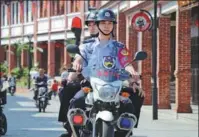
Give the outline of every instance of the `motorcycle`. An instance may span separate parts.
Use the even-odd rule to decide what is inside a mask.
[[[47,107],[49,95],[48,96],[48,91],[46,87],[39,87],[38,90],[38,96],[36,101],[36,105],[38,108],[40,113],[43,109],[43,112],[45,112],[46,107]],[[45,83],[41,82],[39,83],[36,84],[38,85],[42,85]]]
[[[86,110],[78,108],[72,108],[68,111],[67,116],[72,132],[75,137],[88,137],[86,136],[93,137],[115,137],[115,130],[120,130],[127,131],[126,137],[129,137],[133,135],[133,129],[136,124],[137,120],[136,116],[131,113],[126,112],[121,114],[120,115],[118,111],[120,107],[120,102],[126,102],[130,103],[131,101],[129,98],[128,93],[121,91],[123,83],[123,81],[129,79],[130,77],[129,73],[124,70],[119,70],[117,73],[121,79],[111,82],[107,82],[95,77],[90,77],[90,82],[93,89],[87,90],[87,94],[85,100],[86,106]],[[147,55],[146,52],[141,51],[136,53],[133,61],[138,61],[146,59]],[[81,55],[78,47],[74,45],[66,47],[69,53],[77,54]]]
[[[6,97],[7,91],[5,90],[6,88],[2,86],[4,85],[1,85],[0,88],[0,135],[5,135],[7,131],[7,119],[4,113],[3,112],[3,104],[4,106],[7,102],[7,95]]]
[[[9,92],[11,95],[12,97],[14,95],[15,91],[15,87],[13,86],[8,87],[10,88]]]

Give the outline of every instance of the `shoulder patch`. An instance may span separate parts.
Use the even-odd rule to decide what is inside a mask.
[[[82,42],[83,44],[92,43],[96,40],[94,39],[88,39],[86,40],[85,40]]]

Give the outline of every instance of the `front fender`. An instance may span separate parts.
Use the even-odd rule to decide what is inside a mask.
[[[103,119],[101,120],[109,122],[114,120],[114,116],[113,116],[112,112],[108,111],[99,111],[96,116],[96,121],[99,119]]]

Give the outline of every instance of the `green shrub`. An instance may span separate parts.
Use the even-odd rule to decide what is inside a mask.
[[[23,77],[27,77],[28,75],[28,71],[29,73],[28,68],[21,68],[17,67],[13,69],[12,68],[12,72],[14,76],[18,79],[22,78]]]
[[[13,71],[11,71],[16,78],[19,79],[22,77],[23,70],[18,67],[15,68],[11,70]]]
[[[3,63],[1,64],[0,65],[0,72],[2,72],[7,74],[8,72],[8,68],[6,64],[7,63]]]
[[[23,68],[23,75],[21,76],[26,77],[27,77],[29,73],[29,72],[28,68]]]

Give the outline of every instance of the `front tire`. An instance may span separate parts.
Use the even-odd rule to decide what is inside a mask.
[[[96,123],[98,124],[97,128],[98,126],[97,130],[98,129],[97,133],[97,137],[114,137],[115,136],[114,131],[114,127],[110,122],[102,121],[104,120],[100,120]]]
[[[0,135],[5,135],[7,131],[7,119],[5,115],[5,114],[2,113],[0,117],[0,125],[1,123],[0,128],[1,128],[0,131]]]
[[[38,104],[39,112],[43,111],[42,110],[42,102],[40,100]]]
[[[14,92],[11,88],[11,96],[14,96]]]

